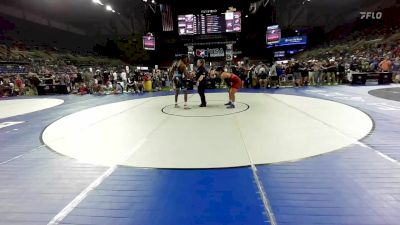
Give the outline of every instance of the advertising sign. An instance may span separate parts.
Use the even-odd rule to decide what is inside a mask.
[[[205,58],[209,57],[214,58],[221,57],[225,57],[225,52],[223,48],[208,48],[206,49],[196,49],[196,56],[201,58]]]

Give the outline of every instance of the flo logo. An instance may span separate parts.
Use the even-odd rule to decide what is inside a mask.
[[[360,12],[361,16],[361,19],[374,19],[378,20],[382,18],[383,14],[382,12]]]

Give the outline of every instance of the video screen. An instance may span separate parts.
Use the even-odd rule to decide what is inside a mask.
[[[155,37],[153,36],[143,36],[143,48],[146,50],[155,50]]]
[[[296,45],[306,45],[307,43],[307,36],[293,36],[295,37],[290,37],[282,38],[280,42],[279,41],[279,46],[283,46]]]
[[[279,43],[281,39],[281,30],[278,24],[274,26],[270,26],[267,28],[267,32],[266,36],[267,44],[269,45]]]
[[[282,46],[286,46],[303,45],[307,45],[307,36],[295,36],[293,37],[289,37],[281,38],[279,42],[278,43],[270,44],[266,47],[269,48]]]
[[[226,32],[240,32],[241,30],[241,12],[228,12],[226,13],[225,14],[226,28]]]
[[[241,32],[241,12],[228,12],[220,14],[215,13],[211,14],[201,14],[195,15],[191,14],[178,16],[178,31],[179,35],[192,35],[215,34]]]

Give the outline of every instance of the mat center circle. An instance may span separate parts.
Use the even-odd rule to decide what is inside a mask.
[[[207,107],[199,107],[200,101],[198,105],[197,102],[189,102],[189,109],[184,108],[183,104],[178,105],[178,107],[175,107],[175,104],[168,105],[162,108],[162,112],[168,115],[174,116],[185,117],[211,117],[226,116],[230,115],[244,112],[250,108],[248,104],[240,102],[235,102],[235,108],[229,109],[224,105],[225,101],[212,101],[208,103]]]

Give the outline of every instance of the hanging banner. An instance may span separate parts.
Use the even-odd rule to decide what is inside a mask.
[[[226,47],[226,61],[232,61],[233,59],[233,44],[227,44]]]
[[[194,62],[195,54],[194,50],[194,46],[188,46],[188,58],[190,63],[193,63]]]

